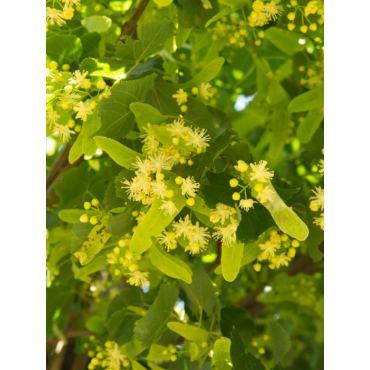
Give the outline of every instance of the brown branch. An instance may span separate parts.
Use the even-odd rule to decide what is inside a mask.
[[[149,0],[141,0],[139,4],[135,10],[134,11],[129,21],[124,24],[122,28],[121,36],[127,35],[130,36],[134,31],[136,27],[138,21],[146,7],[149,2]]]
[[[70,143],[66,143],[65,145],[60,152],[58,156],[54,162],[52,166],[48,172],[46,178],[46,188],[48,189],[51,184],[55,179],[58,175],[67,162],[68,160],[69,153],[72,146]]]

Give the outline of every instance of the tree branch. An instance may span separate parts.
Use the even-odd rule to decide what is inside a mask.
[[[121,36],[127,35],[130,36],[134,31],[136,27],[137,23],[146,7],[149,2],[149,0],[141,0],[139,4],[135,10],[134,11],[129,21],[124,24],[122,28]]]

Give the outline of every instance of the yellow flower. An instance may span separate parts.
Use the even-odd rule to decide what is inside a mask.
[[[272,1],[264,5],[264,10],[268,16],[270,20],[275,20],[277,19],[277,15],[280,15],[283,10],[283,7],[276,4],[280,1],[278,0],[272,0]]]
[[[318,227],[319,225],[321,229],[324,230],[324,213],[322,213],[319,218],[316,218],[315,216],[314,221],[315,219],[314,224],[316,224]]]
[[[76,118],[80,118],[84,121],[88,120],[87,119],[87,115],[90,115],[94,113],[90,107],[89,103],[79,102],[77,106],[73,108],[77,112]]]
[[[53,132],[56,133],[56,137],[57,136],[63,140],[63,142],[71,140],[70,139],[70,134],[74,134],[75,132],[71,130],[70,130],[68,125],[63,126],[56,123],[54,127]]]
[[[151,188],[152,191],[156,196],[162,198],[163,200],[166,195],[167,187],[164,181],[156,181],[158,182],[153,182]]]
[[[194,229],[194,224],[193,226],[189,218],[189,215],[187,215],[184,220],[180,219],[179,222],[175,223],[173,223],[173,226],[176,231],[176,235],[179,237],[184,236],[182,237],[187,238],[188,237],[190,232]]]
[[[258,193],[257,197],[258,199],[261,203],[265,203],[267,200],[271,202],[275,201],[274,200],[274,196],[275,194],[273,190],[268,187],[265,187],[262,191]]]
[[[46,124],[50,123],[50,126],[49,126],[51,129],[52,124],[56,124],[59,118],[60,118],[60,114],[59,116],[56,111],[54,111],[52,106],[47,110],[46,115]]]
[[[304,10],[305,11],[305,15],[306,17],[312,14],[316,13],[317,9],[318,9],[317,5],[317,1],[310,1],[307,5]]]
[[[176,207],[174,202],[170,201],[163,201],[162,206],[159,208],[164,210],[164,214],[166,215],[170,215],[171,216],[179,210]]]
[[[83,82],[89,81],[89,80],[85,78],[88,74],[88,72],[83,71],[82,75],[80,71],[75,71],[74,76],[70,81],[70,84],[74,84],[76,88],[77,89],[85,83]]]
[[[253,9],[257,12],[262,12],[264,10],[264,6],[263,1],[258,0],[253,3]]]
[[[215,230],[219,230],[213,234],[213,236],[217,241],[217,239],[221,239],[223,244],[227,245],[225,246],[229,246],[232,244],[236,242],[236,238],[237,222],[232,217],[231,219],[231,223],[227,226],[223,228],[219,227],[215,227]]]
[[[74,8],[67,8],[63,10],[63,18],[67,20],[69,20],[73,18],[74,14]]]
[[[258,180],[256,181],[264,182],[268,182],[269,179],[273,178],[273,172],[268,172],[268,168],[265,169],[267,162],[265,161],[260,161],[259,165],[253,164],[251,162],[250,166],[253,170],[250,175],[251,177],[250,176],[251,181]]]
[[[189,135],[189,139],[186,143],[186,145],[193,145],[196,149],[197,147],[201,148],[205,148],[209,146],[210,145],[206,142],[210,140],[210,136],[206,135],[206,131],[205,129],[199,130],[198,128],[193,131],[190,131],[188,137]]]
[[[283,265],[288,266],[288,264],[291,259],[291,258],[285,255],[285,253],[282,253],[282,254],[276,257],[276,268],[278,268]]]
[[[52,25],[53,25],[56,23],[60,26],[61,26],[66,23],[63,19],[63,16],[62,11],[59,10],[54,8],[47,7],[46,10],[46,23]]]
[[[263,251],[264,258],[267,258],[271,256],[271,257],[275,255],[275,252],[279,245],[273,244],[269,241],[268,241],[264,244],[259,244],[259,248]]]
[[[135,271],[135,272],[129,274],[130,277],[128,281],[129,283],[129,284],[137,286],[149,286],[149,281],[147,281],[148,273],[146,272]]]
[[[310,204],[315,203],[319,209],[320,207],[322,211],[323,209],[324,211],[324,189],[321,189],[321,186],[317,187],[315,187],[316,191],[314,190],[311,191],[316,195],[309,198],[313,200]]]
[[[320,167],[319,173],[321,173],[323,177],[324,173],[324,161],[322,158],[319,162],[318,166]]]
[[[167,125],[167,130],[170,134],[171,137],[174,136],[185,138],[185,137],[191,130],[190,128],[185,126],[185,121],[181,118],[177,119],[179,120],[173,120],[175,121],[171,124]]]
[[[221,203],[218,203],[216,206],[216,210],[212,212],[210,216],[210,220],[212,223],[216,223],[220,221],[222,225],[226,222],[224,221],[230,217],[228,216],[232,216],[233,212],[231,211],[231,207],[225,205]]]
[[[176,94],[172,95],[173,98],[176,98],[178,105],[179,105],[183,104],[187,102],[187,94],[183,89],[179,89]]]
[[[251,16],[253,23],[258,26],[262,26],[268,23],[269,16],[268,14],[264,12],[260,12],[253,11],[251,12]]]
[[[246,199],[248,200],[242,199],[239,204],[240,208],[241,208],[248,212],[248,211],[250,208],[254,208],[253,205],[254,203],[258,203],[254,201],[251,199]]]
[[[200,93],[201,97],[207,100],[213,97],[213,95],[209,90],[211,87],[212,86],[208,83],[203,83],[200,88],[199,91],[199,95]]]
[[[196,192],[200,185],[200,184],[195,181],[194,180],[193,178],[189,177],[188,178],[183,180],[181,187],[182,191],[182,195],[184,195],[186,194],[192,197],[195,197],[196,195],[195,190]]]
[[[160,244],[165,244],[166,247],[168,252],[175,246],[177,245],[177,242],[174,237],[175,234],[176,233],[169,233],[167,231],[163,231],[163,235],[162,233],[159,237],[158,235],[158,240]]]

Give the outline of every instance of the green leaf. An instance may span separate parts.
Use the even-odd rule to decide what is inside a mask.
[[[112,22],[110,18],[103,16],[92,16],[84,18],[84,27],[90,32],[104,33],[104,32],[108,31],[112,24]]]
[[[77,208],[82,206],[83,202],[89,188],[90,182],[90,177],[89,166],[87,162],[83,162],[79,167],[73,168],[66,172],[61,176],[61,181],[55,185],[55,189],[57,194],[60,198],[60,202],[59,204],[61,208]]]
[[[138,340],[142,341],[142,345],[146,348],[148,348],[156,341],[166,328],[166,324],[172,312],[178,296],[178,291],[175,286],[162,284],[160,288],[158,296],[147,312],[146,316],[139,320],[138,324],[134,331]]]
[[[219,19],[225,16],[226,16],[232,12],[232,9],[230,7],[226,7],[223,9],[206,22],[205,27],[207,27],[214,22]]]
[[[193,29],[194,28],[186,28],[184,27],[180,24],[178,24],[178,28],[176,38],[176,44],[178,48],[181,48],[185,42],[186,42],[190,35]]]
[[[190,341],[196,342],[200,343],[209,340],[210,333],[204,330],[194,326],[180,323],[176,322],[169,322],[171,323],[167,323],[167,327],[171,330],[177,333],[186,339]]]
[[[218,305],[218,301],[216,295],[216,289],[213,285],[207,273],[203,269],[199,268],[193,272],[192,280],[193,280],[191,284],[186,284],[180,280],[179,282],[181,287],[185,292],[191,303],[191,307],[192,311],[195,315],[199,315],[200,310],[204,309],[208,316],[212,316],[216,309]]]
[[[250,0],[223,0],[222,3],[227,6],[231,7],[232,10],[235,11],[245,6],[246,5],[251,3]]]
[[[222,270],[222,275],[226,281],[231,282],[235,280],[239,272],[240,268],[241,261],[243,253],[244,245],[243,243],[235,243],[231,246],[227,246],[223,243],[222,248],[221,262]]]
[[[219,5],[217,0],[209,0],[212,6],[208,9],[204,8],[203,3],[198,0],[186,0],[182,2],[182,6],[178,13],[179,24],[186,28],[191,28],[196,26],[202,30],[205,26],[206,22],[217,13],[219,9]]]
[[[141,254],[152,245],[151,237],[158,237],[184,207],[186,203],[186,199],[185,196],[181,195],[181,189],[176,184],[173,178],[167,182],[167,189],[175,191],[172,200],[175,204],[177,211],[171,216],[167,214],[165,216],[165,210],[160,208],[163,203],[163,199],[156,199],[151,206],[144,218],[135,231],[130,244],[131,251],[135,254]]]
[[[248,211],[241,210],[241,214],[242,218],[239,224],[236,234],[239,241],[246,244],[255,242],[263,232],[264,232],[269,228],[275,225],[275,223],[269,212],[261,204],[255,203],[253,208]]]
[[[144,160],[145,156],[136,152],[129,148],[121,144],[117,141],[104,137],[98,137],[97,135],[94,139],[100,149],[104,151],[119,165],[128,169],[132,168],[132,164],[135,163],[137,158]]]
[[[81,66],[81,70],[88,71],[90,76],[97,76],[116,80],[118,79],[122,79],[127,69],[127,62],[105,57],[96,59],[90,57],[85,59],[84,59]]]
[[[268,240],[271,233],[271,231],[275,231],[279,230],[275,227],[271,227],[273,228],[270,228],[259,236],[257,240],[253,243],[248,243],[250,244],[245,245],[242,258],[241,260],[240,267],[241,267],[249,263],[254,261],[261,252],[261,250],[259,247],[260,244],[265,244],[267,240]]]
[[[150,346],[149,354],[147,357],[148,360],[153,361],[160,362],[165,361],[169,361],[172,355],[171,351],[168,350],[168,348],[162,345],[156,344],[154,344]],[[163,354],[164,351],[166,351],[166,354]]]
[[[299,95],[291,101],[288,107],[288,112],[292,113],[311,110],[315,108],[322,107],[324,104],[324,85],[319,87],[315,88],[304,93]]]
[[[174,172],[183,177],[193,176],[196,181],[201,182],[206,172],[213,164],[213,163],[222,152],[226,148],[230,145],[232,139],[235,134],[233,130],[228,130],[216,138],[216,140],[207,148],[206,152],[202,153],[194,158],[194,164],[190,168],[187,164],[178,166],[172,169]]]
[[[268,89],[268,94],[270,101],[271,104],[276,104],[282,102],[283,100],[287,100],[289,101],[290,99],[285,90],[280,84],[277,78],[273,78],[270,82]]]
[[[106,331],[106,327],[105,327],[103,319],[98,315],[94,315],[87,319],[85,323],[86,328],[92,332],[98,334],[104,334]]]
[[[212,209],[216,208],[217,203],[222,203],[226,205],[234,207],[235,203],[236,202],[232,199],[232,195],[235,191],[235,189],[230,187],[229,181],[234,178],[226,173],[214,173],[208,170],[206,177],[209,183],[209,184],[201,186],[201,190],[203,194],[206,205]]]
[[[269,181],[266,187],[270,188],[274,193],[273,197],[273,201],[267,200],[262,204],[270,213],[280,230],[294,238],[300,240],[304,240],[308,237],[309,231],[307,225],[299,218],[293,210],[286,205],[275,190],[273,186],[270,181]],[[254,189],[254,187],[257,183],[256,180],[250,183],[252,188],[252,195],[257,198],[257,193]]]
[[[190,360],[190,361],[194,361],[197,357],[199,353],[199,349],[195,342],[190,342],[189,348]]]
[[[83,242],[87,240],[90,233],[94,227],[95,226],[90,223],[91,222],[83,223],[81,221],[77,220],[74,225],[72,229],[73,234],[79,239]]]
[[[299,126],[297,132],[297,139],[303,144],[310,142],[312,138],[316,131],[319,127],[324,118],[323,106],[317,107],[309,111],[303,122]]]
[[[274,187],[276,191],[282,199],[285,202],[291,198],[292,196],[298,192],[299,192],[300,188],[282,188],[275,185],[274,186]]]
[[[323,258],[323,254],[318,248],[321,243],[324,239],[324,231],[318,226],[313,223],[315,217],[320,217],[320,212],[312,212],[308,205],[297,204],[293,208],[301,218],[301,219],[305,221],[309,229],[309,235],[306,241],[308,249],[308,252],[312,259],[316,262],[320,261]]]
[[[233,306],[222,308],[221,313],[221,319],[220,324],[222,335],[228,338],[232,339],[232,334],[233,328],[235,328],[244,346],[247,347],[255,334],[255,330],[254,323],[249,312],[246,310],[239,307]]]
[[[159,51],[164,48],[164,41],[173,36],[175,29],[171,21],[167,19],[160,23],[154,21],[147,23],[142,26],[142,36],[140,40],[134,40],[125,34],[122,38],[125,43],[117,43],[116,57],[128,60],[137,64],[142,60]]]
[[[123,207],[126,208],[125,204],[125,200],[121,198],[116,196],[116,190],[115,183],[111,182],[108,186],[106,191],[105,198],[106,205],[105,208],[107,212],[119,207]]]
[[[236,328],[234,328],[231,333],[231,343],[230,352],[231,358],[233,365],[234,370],[265,370],[264,366],[262,365],[260,361],[251,354],[250,353],[246,353],[245,348]]]
[[[101,120],[98,114],[98,109],[99,111],[100,103],[97,108],[94,110],[92,115],[88,115],[86,120],[82,126],[82,130],[78,137],[78,141],[81,136],[82,142],[82,147],[83,153],[87,156],[93,156],[98,148],[94,140],[93,135],[101,126]],[[85,102],[90,102],[93,100],[89,99]],[[70,159],[70,163],[74,163]]]
[[[106,224],[108,219],[106,215],[101,219],[101,223],[95,226],[90,233],[87,241],[85,241],[80,249],[74,254],[79,260],[82,265],[86,265],[93,260],[96,254],[98,254],[108,240],[110,239],[111,235],[107,230]]]
[[[290,349],[290,338],[285,330],[279,323],[275,321],[271,321],[270,324],[269,323],[272,339],[272,347],[274,363],[276,364],[279,363]]]
[[[211,137],[215,135],[215,130],[213,124],[213,117],[208,111],[206,107],[202,102],[197,99],[190,97],[187,103],[188,109],[186,113],[183,118],[188,126],[194,126],[203,129],[203,128],[207,130],[207,132]]]
[[[298,33],[286,30],[275,28],[277,27],[269,27],[265,33],[266,38],[273,44],[288,55],[292,55],[305,49],[305,45],[298,42],[302,37]]]
[[[231,362],[230,351],[231,344],[231,340],[230,339],[225,337],[221,337],[221,338],[216,340],[214,345],[213,352],[212,362],[212,366],[215,366],[217,370],[229,370],[233,367],[232,366],[228,364]]]
[[[287,112],[285,104],[279,104],[274,108],[273,115],[271,123],[271,127],[272,135],[270,144],[269,155],[273,158],[278,158],[282,150],[286,143],[285,141],[288,136],[289,126],[291,119],[291,115]]]
[[[242,160],[246,163],[249,164],[250,160],[250,152],[249,147],[247,143],[240,142],[232,145],[225,149],[223,153],[225,156],[229,157],[231,165],[237,165],[238,160]]]
[[[132,228],[136,225],[137,221],[136,221],[135,217],[132,216],[132,212],[140,209],[141,205],[140,203],[131,203],[125,212],[119,214],[115,216],[109,213],[108,223],[107,227],[108,231],[118,238],[122,238],[126,233],[132,232]]]
[[[64,64],[70,64],[78,61],[82,54],[82,44],[79,38],[73,35],[58,35],[50,37],[46,40],[46,52],[48,59],[55,61],[61,66]]]
[[[179,107],[176,101],[172,96],[176,93],[177,87],[169,82],[165,81],[159,76],[154,82],[154,86],[152,90],[148,92],[146,98],[146,102],[155,108],[159,111],[161,115],[166,116],[173,116],[170,118],[177,119],[181,112]]]
[[[71,149],[69,153],[68,159],[70,164],[72,164],[77,160],[83,155],[83,136],[80,134],[79,134]]]
[[[75,279],[80,279],[78,280],[86,281],[86,277],[98,271],[99,271],[108,264],[106,255],[104,254],[96,258],[90,263],[87,265],[83,267],[78,269],[74,274]]]
[[[65,222],[74,223],[80,219],[80,217],[84,214],[88,214],[89,218],[100,214],[100,212],[99,211],[91,210],[69,209],[66,209],[59,211],[58,216],[61,220]]]
[[[132,369],[135,370],[147,370],[147,368],[143,366],[138,362],[136,361],[132,361]]]
[[[100,34],[96,32],[92,33],[88,33],[84,35],[80,38],[82,45],[82,53],[81,58],[83,59],[89,56],[92,56],[98,53],[99,48],[99,44],[102,38]],[[81,65],[81,70],[86,70],[82,67]]]
[[[153,82],[157,76],[155,73],[141,79],[133,80],[124,80],[114,85],[111,89],[111,97],[102,99],[99,111],[99,115],[101,118],[101,127],[96,135],[100,136],[104,136],[117,139],[124,137],[131,131],[135,120],[134,114],[130,111],[130,105],[131,103],[143,101],[147,92],[153,88]]]
[[[150,248],[150,259],[153,265],[168,276],[185,281],[186,283],[191,284],[192,280],[192,270],[181,260],[173,256],[169,253],[165,251],[162,246],[160,246],[158,242],[154,242]]]
[[[139,127],[141,131],[144,126],[146,129],[149,122],[152,125],[156,125],[164,121],[167,118],[160,114],[158,110],[151,106],[151,105],[139,102],[134,103],[130,104],[130,108],[131,110],[134,114],[138,124],[138,128]]]
[[[179,87],[185,90],[189,90],[193,87],[200,87],[203,83],[207,83],[217,76],[223,65],[225,61],[226,60],[222,57],[217,57],[219,58],[216,58],[202,69],[196,76],[189,81],[185,83],[179,84]]]
[[[128,287],[130,288],[125,288],[120,291],[120,293],[113,298],[107,309],[107,317],[109,318],[113,313],[122,309],[125,307],[130,306],[142,307],[143,303],[142,296],[141,297],[142,290],[138,287]]]
[[[132,339],[134,333],[135,323],[141,316],[128,313],[126,308],[116,311],[110,316],[107,322],[107,326],[109,333],[108,339],[114,341],[118,343],[118,345],[122,345],[128,342]]]

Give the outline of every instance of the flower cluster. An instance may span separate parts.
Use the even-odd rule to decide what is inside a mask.
[[[249,23],[250,27],[261,26],[266,24],[270,21],[275,21],[280,14],[284,11],[282,6],[278,5],[279,0],[272,0],[269,2],[264,3],[264,2],[260,0],[254,1],[252,6],[253,10],[248,18]]]
[[[212,236],[217,240],[221,240],[224,245],[230,246],[236,242],[236,232],[238,225],[237,220],[232,216],[236,214],[236,210],[233,208],[225,205],[221,203],[218,203],[215,210],[210,214],[210,221],[215,224],[219,224],[213,228],[217,231]]]
[[[287,16],[288,19],[291,23],[288,24],[288,28],[291,32],[295,27],[294,21],[296,17],[298,10],[301,14],[302,25],[300,27],[300,31],[303,33],[307,33],[308,29],[312,31],[317,31],[317,24],[313,22],[309,19],[310,16],[316,14],[320,16],[317,20],[318,25],[322,25],[324,22],[324,4],[320,2],[321,3],[320,7],[318,1],[309,1],[306,6],[302,6],[298,5],[298,0],[291,0],[290,3],[294,10],[288,13]],[[308,27],[305,23],[305,19],[308,24]]]
[[[189,251],[191,255],[197,254],[207,249],[208,241],[210,237],[209,233],[207,232],[208,228],[200,227],[198,222],[193,226],[188,214],[183,221],[181,218],[178,222],[174,222],[172,225],[175,231],[176,232],[169,233],[165,232],[158,238],[161,244],[165,244],[168,251],[171,249],[175,249],[177,245],[176,239],[181,237],[184,239],[189,241],[189,244],[185,247],[185,251]]]
[[[139,270],[138,261],[140,261],[142,257],[140,254],[134,256],[129,247],[131,239],[131,235],[127,233],[123,239],[119,240],[118,245],[113,250],[113,252],[111,252],[106,255],[108,263],[112,265],[112,271],[114,276],[118,277],[125,274],[128,278],[128,284],[135,286],[149,286],[149,281],[147,280],[149,273],[147,272],[142,272]],[[134,211],[133,214],[134,217],[138,215],[138,211]]]
[[[314,220],[314,224],[318,226],[324,231],[324,189],[321,189],[321,186],[317,187],[314,188],[316,189],[311,191],[315,194],[309,198],[311,201],[309,206],[311,210],[315,212],[320,211],[323,213],[320,213],[320,217],[315,217]],[[324,161],[325,160],[321,159],[318,165],[320,168],[319,172],[320,172],[323,177],[324,173]],[[324,154],[324,150],[323,148],[323,152]]]
[[[211,85],[208,83],[202,83],[200,87],[193,87],[191,91],[193,95],[197,95],[199,92],[199,94],[203,99],[208,100],[208,99],[213,97],[214,93],[212,92]],[[176,93],[171,96],[175,98],[179,106],[182,113],[186,113],[188,109],[188,107],[184,104],[187,103],[188,93],[184,91],[184,90],[180,88]]]
[[[288,266],[290,260],[295,256],[296,252],[296,248],[298,248],[300,244],[296,239],[291,241],[287,234],[280,235],[275,231],[271,231],[268,240],[263,244],[258,244],[261,252],[257,258],[258,262],[253,266],[258,273],[261,269],[261,265],[259,262],[266,260],[269,262],[268,267],[271,269],[279,268],[284,265],[284,266]]]
[[[300,78],[300,84],[304,86],[309,89],[312,89],[316,87],[322,86],[324,82],[324,68],[323,64],[319,61],[318,61],[313,65],[303,66],[299,66],[298,68],[299,72],[304,73],[306,73],[305,77]]]
[[[46,25],[54,26],[56,24],[61,27],[65,24],[66,24],[65,20],[69,20],[73,18],[75,9],[74,10],[73,6],[80,7],[80,0],[62,0],[63,4],[64,2],[63,10],[55,9],[57,8],[46,7]]]
[[[87,78],[88,72],[75,71],[72,75],[67,71],[71,68],[67,64],[62,66],[62,74],[58,69],[58,62],[52,61],[49,65],[49,71],[48,80],[51,85],[64,84],[64,88],[55,92],[54,104],[49,106],[46,113],[46,122],[54,134],[64,142],[70,140],[71,135],[82,130],[81,125],[76,125],[75,120],[71,118],[73,114],[76,114],[75,118],[86,122],[89,115],[92,115],[94,110],[98,108],[99,99],[110,96],[110,91],[103,80],[99,80],[97,84],[93,87],[91,81]],[[85,102],[84,99],[93,92],[98,92],[93,98]]]
[[[122,370],[121,365],[125,368],[131,365],[129,359],[126,355],[122,354],[117,343],[112,341],[105,341],[105,351],[100,342],[96,339],[94,335],[91,335],[89,339],[92,343],[84,343],[83,347],[87,350],[87,353],[91,360],[87,368],[90,370],[94,370],[96,367],[100,367],[105,368],[109,370]]]

